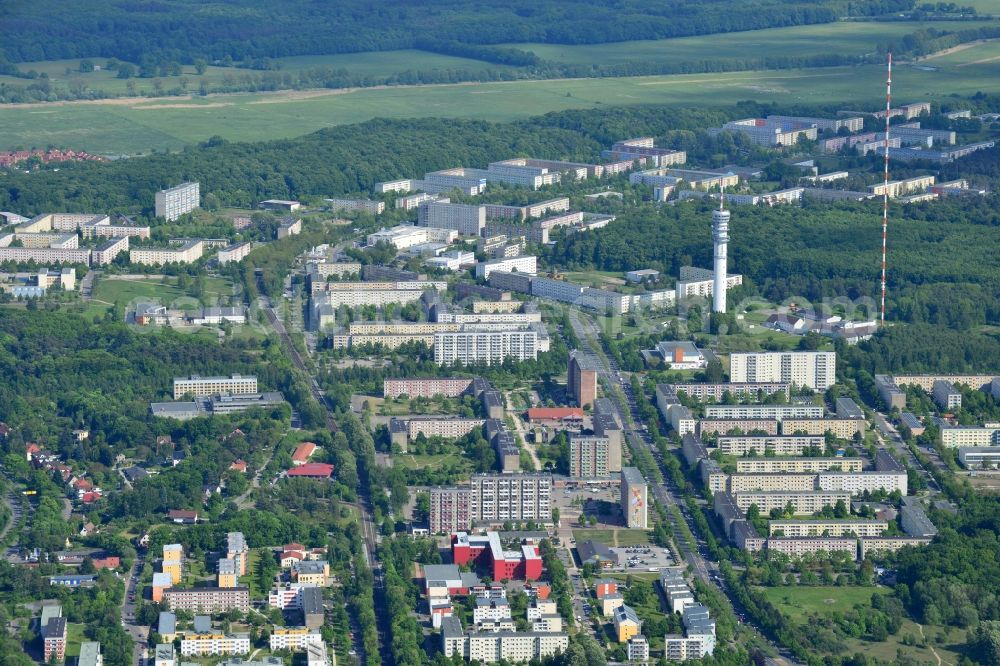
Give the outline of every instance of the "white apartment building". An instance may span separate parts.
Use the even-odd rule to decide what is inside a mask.
[[[793,352],[733,352],[730,358],[730,371],[731,381],[738,383],[747,382],[782,382],[810,388],[817,391],[824,391],[835,383],[836,359],[836,352],[820,351],[795,351]]]
[[[782,553],[795,559],[807,554],[814,554],[822,551],[827,553],[842,552],[848,553],[856,560],[858,546],[856,538],[821,537],[781,538],[768,538],[767,543],[767,550]]]
[[[709,405],[704,408],[705,418],[742,419],[760,419],[781,420],[791,418],[821,418],[824,412],[823,407],[818,405]]]
[[[753,474],[798,473],[814,473],[830,471],[861,472],[863,468],[863,460],[859,458],[815,458],[793,457],[761,457],[757,458],[741,458],[736,461],[736,473]]]
[[[498,599],[476,598],[473,610],[473,622],[478,625],[486,622],[508,620],[512,617],[509,604],[506,599]]]
[[[686,637],[679,635],[666,635],[664,642],[664,657],[669,661],[681,662],[696,659],[701,659],[712,653],[715,641],[713,636],[706,634],[698,634]]]
[[[717,441],[718,449],[724,454],[740,457],[748,455],[753,451],[762,456],[768,451],[773,451],[776,456],[801,455],[805,449],[816,447],[822,450],[825,446],[825,438],[821,436],[720,436]]]
[[[181,655],[186,656],[234,655],[242,655],[250,652],[250,639],[248,634],[225,635],[221,634],[188,634],[181,642]]]
[[[525,522],[530,521],[547,523],[551,521],[551,507],[552,477],[544,474],[483,474],[472,476],[470,483],[470,514],[473,521],[501,523],[509,520],[513,522]]]
[[[818,135],[816,127],[792,127],[786,124],[778,122],[773,123],[763,119],[751,118],[728,122],[721,129],[745,134],[754,144],[770,147],[794,146],[801,137],[807,140],[816,140]]]
[[[932,538],[922,537],[870,537],[860,539],[860,550],[859,559],[863,560],[872,555],[883,553],[895,552],[904,547],[918,547],[929,544]]]
[[[487,279],[492,271],[514,272],[535,275],[537,272],[537,257],[529,255],[510,258],[497,259],[481,262],[476,265],[476,277],[480,279]]]
[[[217,254],[217,259],[220,266],[224,266],[232,262],[238,263],[249,254],[253,247],[253,243],[248,241],[243,243],[235,244],[220,250]]]
[[[125,252],[129,250],[129,236],[122,236],[109,239],[100,244],[91,254],[91,263],[96,266],[106,265],[112,262],[121,252]]]
[[[409,179],[399,179],[399,180],[379,182],[374,185],[374,192],[381,194],[396,192],[404,193],[412,191],[412,181]]]
[[[317,630],[304,627],[293,628],[275,627],[269,639],[269,646],[272,651],[279,650],[302,651],[310,645],[323,643],[322,634]]]
[[[528,607],[526,611],[526,616],[528,621],[534,621],[549,615],[558,613],[556,601],[552,600],[546,600],[536,599]]]
[[[428,230],[406,225],[401,225],[388,229],[384,229],[367,235],[367,245],[371,246],[381,243],[388,243],[401,250],[414,246],[429,242]]]
[[[475,429],[480,428],[485,424],[485,419],[467,418],[451,418],[429,416],[431,417],[413,417],[406,421],[407,435],[412,440],[422,433],[425,437],[439,437],[450,439],[462,437]]]
[[[450,657],[454,654],[459,654],[469,661],[477,661],[483,664],[489,664],[504,660],[511,662],[527,662],[564,652],[568,646],[568,635],[563,633],[525,633],[517,632],[481,633],[475,632],[454,636],[442,631],[445,657]]]
[[[762,491],[813,491],[816,487],[816,474],[790,474],[786,473],[776,474],[741,474],[737,473],[730,476],[728,480],[728,490],[732,493]]]
[[[738,509],[746,512],[752,504],[756,504],[761,514],[766,516],[773,508],[783,509],[790,503],[797,515],[810,515],[822,510],[825,506],[835,506],[839,500],[849,506],[851,494],[847,492],[837,491],[813,491],[799,492],[777,491],[762,491],[758,492],[743,492],[733,495]]]
[[[887,185],[883,183],[872,185],[867,188],[868,192],[882,197],[888,191],[888,198],[894,198],[916,192],[920,192],[935,184],[935,176],[930,176],[922,176],[896,181],[890,181]]]
[[[1000,445],[1000,424],[988,424],[981,426],[943,426],[940,431],[942,445],[947,448],[980,447],[990,447]]]
[[[129,250],[129,258],[132,263],[148,265],[159,265],[175,263],[193,263],[203,256],[204,242],[197,239],[189,241],[178,247],[164,248],[134,248]]]
[[[938,380],[933,383],[932,393],[933,401],[943,410],[948,410],[960,408],[962,404],[962,397],[961,393],[954,384],[945,380]]]
[[[198,182],[190,182],[157,192],[155,196],[155,216],[164,218],[168,221],[173,221],[200,206],[200,186]]]
[[[688,266],[681,266],[679,274],[679,278],[675,286],[675,297],[677,301],[689,298],[712,298],[714,286],[714,275],[711,270]],[[727,291],[732,289],[742,284],[742,274],[727,274],[726,279]]]
[[[234,395],[245,394],[258,394],[258,381],[256,376],[234,374],[228,377],[202,377],[193,375],[189,377],[179,378],[173,378],[173,392],[174,400],[178,400],[186,394],[197,396],[206,396],[230,394]]]
[[[424,227],[451,229],[465,236],[480,236],[486,224],[486,207],[481,205],[456,204],[445,202],[428,201],[420,204],[418,214],[418,225]]]
[[[323,200],[330,205],[331,211],[337,212],[342,211],[362,212],[375,215],[384,212],[385,208],[385,203],[381,201],[375,201],[368,199],[350,199],[328,198]]]
[[[440,332],[434,334],[434,352],[435,362],[439,365],[453,365],[459,363],[466,365],[503,363],[508,358],[519,361],[536,359],[539,348],[538,334],[532,330],[508,331],[484,331],[469,330],[456,332]]]
[[[865,492],[875,492],[881,490],[890,493],[898,490],[904,497],[907,493],[907,472],[872,471],[859,473],[841,472],[826,472],[818,474],[817,487],[822,490],[831,491],[846,491],[854,495],[859,495]]]
[[[769,535],[774,536],[778,535],[791,538],[827,536],[832,537],[842,537],[849,534],[859,537],[878,537],[888,529],[887,521],[869,520],[773,520],[769,521]]]
[[[32,248],[16,247],[6,247],[0,246],[0,262],[9,261],[21,263],[22,262],[34,261],[39,264],[81,263],[88,265],[91,261],[91,251],[87,249]]]

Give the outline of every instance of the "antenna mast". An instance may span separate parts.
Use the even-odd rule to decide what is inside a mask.
[[[880,324],[884,328],[885,322],[886,276],[887,252],[887,235],[889,188],[889,137],[890,125],[892,52],[888,53],[887,68],[885,126],[883,204],[882,245],[881,286],[881,301]]]

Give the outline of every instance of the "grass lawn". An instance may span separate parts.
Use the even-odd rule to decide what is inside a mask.
[[[810,612],[828,616],[836,612],[846,612],[858,604],[869,605],[873,593],[888,593],[885,588],[857,586],[816,587],[800,586],[792,587],[775,587],[763,588],[763,592],[769,601],[777,606],[782,612],[790,617],[804,621]]]
[[[100,276],[97,281],[92,300],[85,310],[88,315],[102,314],[113,305],[126,306],[133,301],[139,299],[149,300],[154,298],[164,304],[181,309],[194,309],[202,305],[176,286],[176,278],[157,279],[140,279],[136,278],[118,279],[114,276]],[[205,277],[204,305],[214,304],[220,298],[227,298],[233,295],[232,283],[227,279],[219,277]]]
[[[960,658],[960,650],[965,640],[965,631],[956,628],[921,626],[911,620],[904,620],[902,627],[896,635],[890,635],[886,641],[874,642],[851,638],[845,642],[845,654],[862,653],[889,662],[897,660],[897,651],[901,649],[921,662],[935,663],[937,660],[932,652],[931,646],[946,663],[957,664]],[[762,588],[765,596],[793,621],[804,623],[812,613],[828,617],[836,612],[846,612],[858,604],[869,605],[872,593],[889,594],[888,588],[855,586],[833,587],[795,587]],[[908,635],[914,637],[917,643],[924,643],[924,647],[904,645],[903,640]]]
[[[636,545],[645,545],[651,543],[649,531],[637,529],[613,528],[611,529],[573,529],[573,536],[578,544],[587,540],[591,540],[611,546],[626,547]]]
[[[65,657],[78,657],[80,653],[81,643],[89,640],[84,635],[85,625],[77,623],[67,623],[67,638],[65,652]]]
[[[217,135],[232,141],[251,141],[299,136],[325,127],[365,121],[372,118],[455,117],[507,121],[562,110],[638,104],[661,104],[677,106],[723,105],[746,99],[783,104],[826,103],[835,98],[846,107],[877,104],[884,91],[884,72],[881,66],[872,66],[639,77],[403,86],[376,89],[301,91],[267,94],[249,94],[103,103],[8,106],[0,109],[0,125],[6,129],[0,138],[0,149],[53,145],[105,154],[135,154],[157,149],[173,149]],[[902,66],[894,74],[894,92],[899,99],[941,100],[953,93],[963,95],[1000,90],[1000,82],[990,64],[961,67],[956,63],[925,70]],[[958,57],[975,49],[956,52]]]
[[[412,454],[405,454],[393,456],[393,464],[397,465],[410,469],[422,469],[428,467],[437,467],[447,464],[448,466],[461,465],[469,462],[457,454],[416,455]]]

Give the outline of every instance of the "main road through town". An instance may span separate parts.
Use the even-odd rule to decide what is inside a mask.
[[[381,565],[377,557],[377,549],[378,541],[372,515],[372,508],[369,489],[363,482],[359,487],[359,501],[356,505],[358,510],[364,537],[363,550],[366,561],[372,572],[374,581],[373,590],[376,624],[379,635],[379,646],[390,646],[388,624],[390,619],[386,610]],[[337,432],[338,427],[333,417],[333,411],[318,383],[295,346],[287,330],[268,297],[261,295],[260,303],[272,327],[279,336],[293,363],[309,380],[310,391],[325,411],[326,425],[331,432]],[[361,664],[366,661],[363,650],[364,646],[360,636],[355,636],[355,648],[358,652]]]
[[[601,368],[601,376],[608,390],[605,395],[610,398],[626,433],[627,440],[631,447],[646,447],[659,466],[665,482],[661,484],[648,483],[657,501],[672,514],[671,507],[677,507],[689,530],[696,538],[697,548],[693,549],[684,537],[676,539],[683,561],[690,567],[693,574],[706,584],[717,588],[727,597],[735,610],[741,617],[745,616],[745,609],[719,574],[718,564],[708,559],[705,542],[700,535],[686,504],[681,498],[679,489],[672,485],[661,457],[647,430],[636,426],[641,420],[630,382],[621,372],[615,360],[605,353],[600,342],[600,330],[592,317],[575,309],[570,309],[569,318],[582,350],[596,358]],[[785,663],[794,663],[789,652],[762,635],[756,627],[748,622],[744,626],[761,642],[769,645],[785,659],[779,660]]]

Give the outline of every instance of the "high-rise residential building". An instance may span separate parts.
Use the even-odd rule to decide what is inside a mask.
[[[498,331],[465,330],[457,332],[439,332],[434,334],[434,352],[435,362],[439,365],[453,365],[459,363],[466,365],[484,364],[489,365],[502,363],[509,358],[515,361],[533,360],[537,358],[539,342],[537,332],[532,330]]]
[[[173,221],[200,206],[200,187],[198,182],[190,182],[157,192],[155,196],[155,216],[164,218],[168,221]]]
[[[418,211],[418,226],[458,230],[459,235],[474,236],[480,236],[486,224],[486,207],[482,205],[454,204],[447,202],[428,201],[420,204]]]
[[[578,350],[570,352],[568,368],[567,390],[579,407],[593,406],[597,396],[597,379],[600,367],[595,358]]]
[[[63,661],[65,657],[65,653],[67,634],[67,628],[66,619],[62,617],[52,617],[41,629],[43,638],[44,660],[47,664],[51,661]]]
[[[793,352],[733,352],[730,358],[730,380],[736,383],[750,382],[754,383],[759,382],[766,383],[783,382],[823,392],[836,382],[836,353],[831,351],[795,351]]]
[[[226,534],[226,557],[234,561],[236,565],[237,575],[246,575],[248,568],[248,560],[249,550],[246,541],[242,532],[231,532]]]
[[[621,473],[621,506],[626,526],[629,528],[648,529],[648,499],[647,495],[648,489],[647,484],[639,469],[632,467],[623,467]]]
[[[602,478],[621,471],[621,449],[613,444],[609,438],[590,435],[582,435],[570,433],[570,476],[577,478]]]
[[[476,523],[531,522],[545,523],[551,521],[551,499],[552,477],[544,474],[478,474],[471,478],[469,487],[449,488],[431,488],[430,493],[430,531],[434,533],[462,531],[472,528]]]
[[[962,407],[962,395],[955,385],[945,380],[936,380],[933,385],[932,392],[932,396],[936,404],[943,410],[950,410]]]

